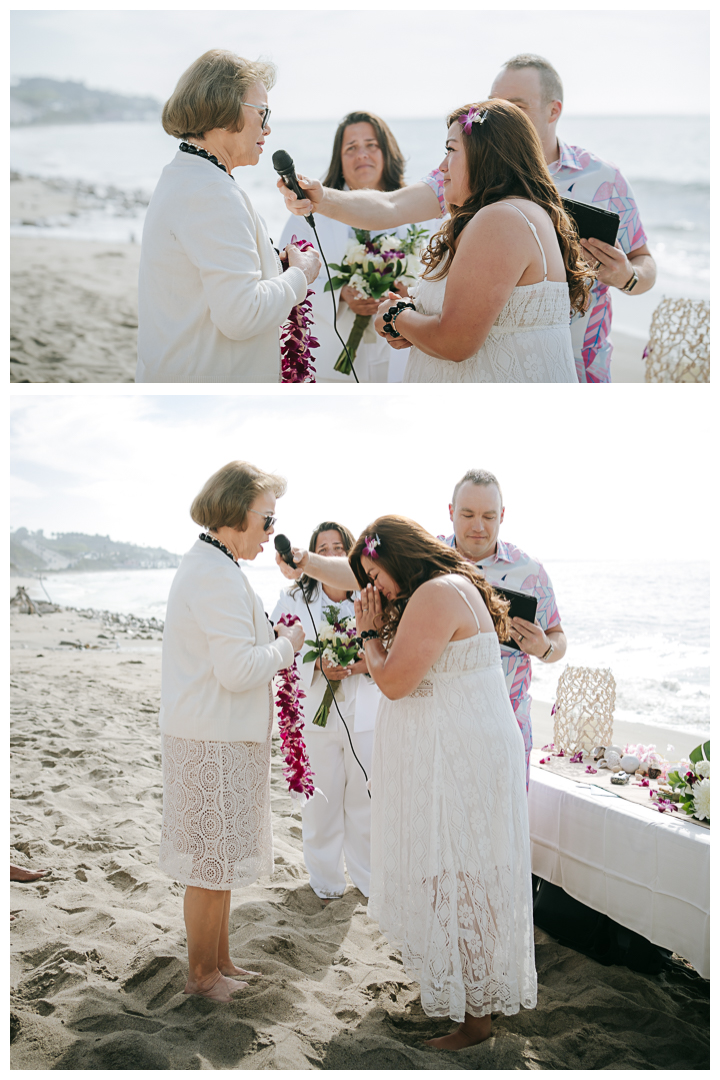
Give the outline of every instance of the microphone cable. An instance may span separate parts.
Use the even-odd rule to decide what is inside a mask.
[[[370,790],[367,786],[369,779],[366,770],[357,756],[347,724],[339,708],[332,685],[325,672],[322,665],[322,657],[320,657],[320,671],[330,690],[334,705],[345,729],[352,753],[362,772],[365,779],[368,798],[372,798]],[[303,583],[298,579],[298,585],[302,594],[315,634],[315,640],[319,641],[317,628],[312,614]],[[274,541],[276,549],[285,562],[290,548],[278,547],[278,541],[287,540],[282,534],[278,534]],[[321,588],[321,584],[318,580],[318,587]],[[294,562],[288,564],[294,566]]]
[[[312,230],[328,276],[333,310],[333,329],[341,344],[345,355],[350,365],[355,382],[360,384],[346,343],[340,334],[337,325],[337,306],[335,300],[335,293],[329,268],[319,237],[315,224],[313,212],[305,217]],[[272,156],[273,166],[287,187],[300,198],[307,197],[298,184],[293,160],[286,151],[278,150]]]

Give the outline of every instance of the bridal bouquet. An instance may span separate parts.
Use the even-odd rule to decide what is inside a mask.
[[[312,649],[304,655],[303,663],[313,662],[320,657],[333,666],[349,667],[355,663],[362,646],[361,638],[357,634],[354,616],[340,618],[339,606],[329,605],[324,612],[325,617],[321,623],[318,632],[318,640],[307,640]],[[330,680],[312,723],[325,728],[333,698],[340,686],[340,680]]]
[[[421,272],[420,255],[429,232],[414,225],[408,228],[406,236],[401,240],[392,232],[381,233],[371,239],[369,231],[354,229],[355,239],[350,240],[341,264],[329,264],[338,273],[325,284],[325,291],[342,289],[347,284],[365,298],[379,300],[388,295],[398,281],[407,286],[414,285]],[[368,315],[357,315],[347,342],[347,353],[344,349],[334,367],[343,374],[349,374],[359,346],[372,317]]]
[[[689,756],[689,765],[683,765],[674,771],[668,773],[668,785],[672,794],[668,794],[669,799],[676,803],[689,815],[698,819],[710,821],[710,742],[708,741],[694,749]]]

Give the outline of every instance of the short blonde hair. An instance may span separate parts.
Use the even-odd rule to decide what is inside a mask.
[[[245,529],[248,512],[252,504],[261,493],[269,491],[279,498],[285,493],[287,485],[285,479],[277,475],[264,472],[248,462],[234,460],[223,467],[210,477],[192,503],[190,513],[193,521],[207,529],[217,529],[225,526],[241,530]]]
[[[261,81],[269,91],[275,85],[276,67],[268,61],[249,61],[227,50],[213,49],[202,55],[181,76],[173,93],[163,107],[162,122],[164,130],[174,138],[199,137],[217,127],[236,133],[244,128],[244,117],[242,103],[251,87]]]

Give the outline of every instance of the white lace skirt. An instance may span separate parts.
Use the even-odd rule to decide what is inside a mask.
[[[228,890],[249,885],[259,877],[273,873],[273,857],[270,803],[270,728],[265,743],[190,740],[166,735],[162,735],[163,792],[163,816],[159,863],[161,870],[183,885],[215,890]]]

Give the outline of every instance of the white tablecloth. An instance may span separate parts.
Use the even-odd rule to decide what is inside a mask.
[[[658,945],[682,955],[705,979],[710,976],[709,940],[710,830],[620,799],[598,787],[582,784],[530,767],[529,811],[533,874],[563,888],[569,895]]]

